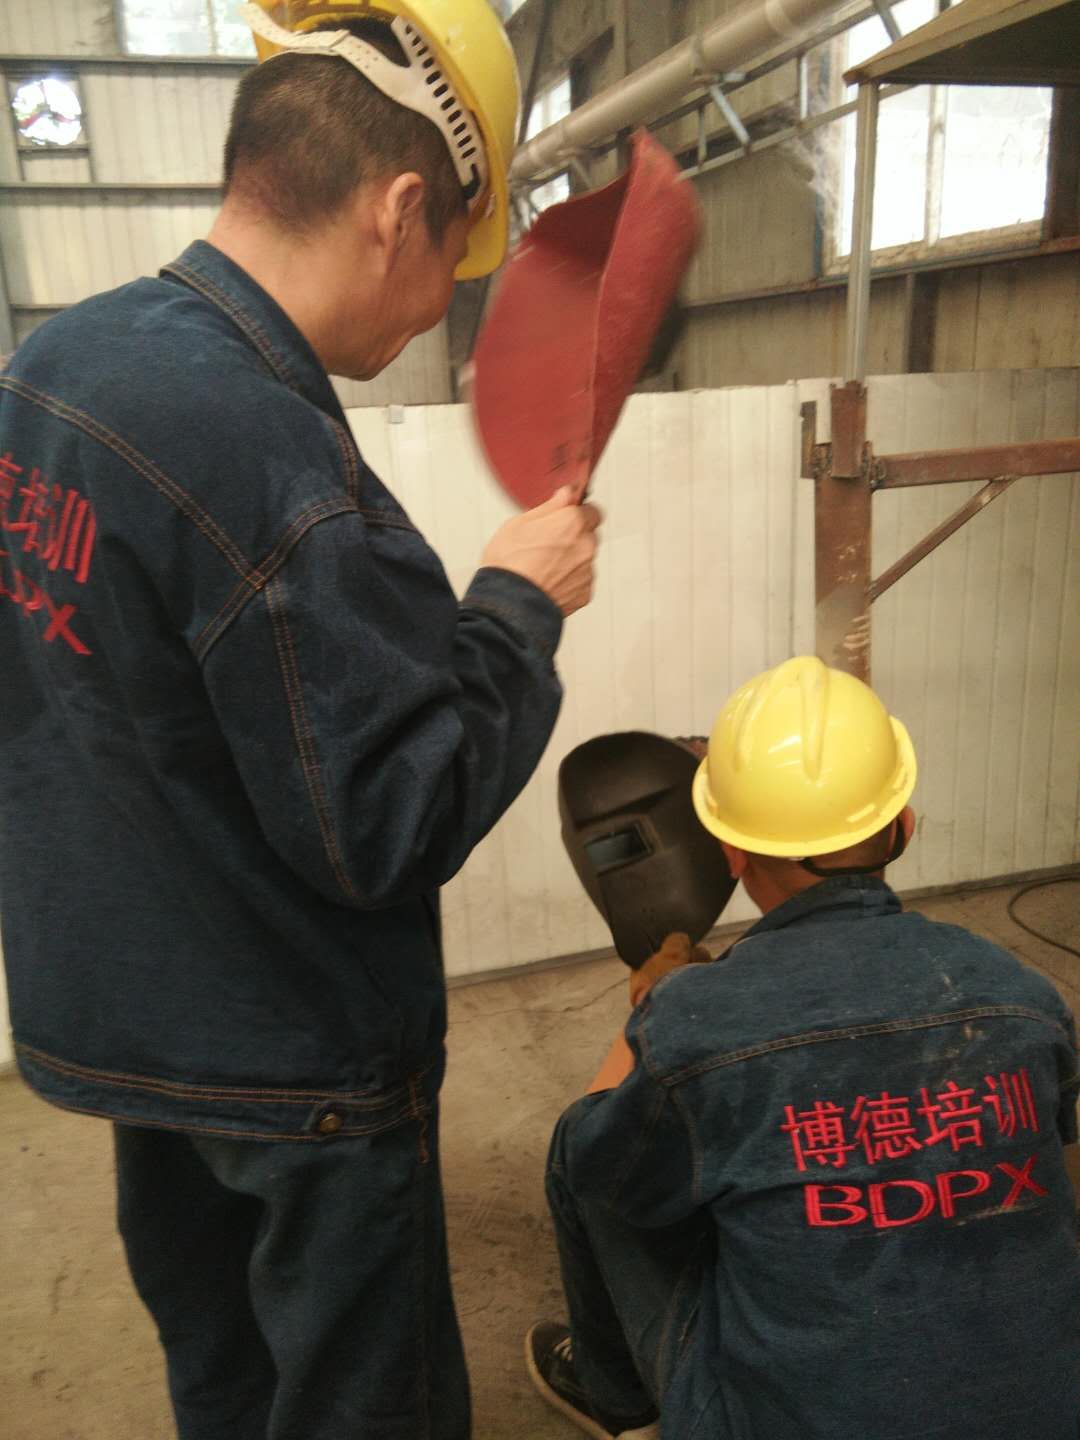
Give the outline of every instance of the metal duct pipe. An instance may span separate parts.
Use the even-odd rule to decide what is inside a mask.
[[[589,145],[635,125],[682,98],[686,93],[736,70],[777,43],[799,34],[820,16],[839,7],[843,0],[749,0],[739,9],[692,36],[596,96],[518,149],[511,166],[511,182],[523,182],[559,165]]]

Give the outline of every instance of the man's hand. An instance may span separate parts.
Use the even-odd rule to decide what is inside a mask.
[[[630,975],[630,997],[632,1006],[637,1006],[656,982],[675,969],[691,964],[710,963],[713,957],[700,945],[692,946],[688,934],[677,932],[666,937],[660,950]]]
[[[632,1006],[636,1007],[656,982],[671,971],[690,964],[711,963],[713,957],[700,945],[692,946],[687,934],[677,932],[668,936],[659,950],[630,976],[630,997]],[[634,1055],[621,1032],[613,1044],[603,1064],[585,1093],[593,1094],[615,1089],[634,1069]]]
[[[483,554],[482,565],[506,570],[520,575],[545,592],[567,617],[586,605],[592,597],[597,540],[596,531],[602,520],[601,511],[591,504],[574,504],[570,487],[563,487],[547,502],[506,522],[490,541]]]

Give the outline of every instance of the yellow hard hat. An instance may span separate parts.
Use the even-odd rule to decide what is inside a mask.
[[[476,278],[493,272],[506,256],[509,228],[508,170],[516,146],[520,99],[517,65],[510,43],[488,0],[255,0],[240,11],[254,30],[257,53],[261,62],[286,52],[342,55],[394,100],[425,115],[441,129],[469,201],[469,250],[455,274],[458,279]],[[333,29],[355,19],[380,19],[390,23],[409,61],[408,67],[394,64],[365,43]]]
[[[752,853],[799,859],[828,854],[856,844],[882,830],[905,806],[916,783],[916,759],[908,733],[865,683],[812,657],[797,657],[745,683],[726,703],[712,732],[707,755],[694,778],[693,797],[699,819],[717,838]]]

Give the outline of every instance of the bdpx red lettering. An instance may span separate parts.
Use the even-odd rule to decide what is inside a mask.
[[[871,1184],[868,1189],[871,1214],[875,1228],[893,1228],[916,1223],[924,1219],[933,1211],[935,1204],[935,1194],[931,1187],[922,1181],[905,1179],[897,1179]],[[885,1194],[890,1189],[906,1189],[915,1191],[920,1198],[919,1208],[912,1215],[891,1217],[886,1213]]]
[[[862,1192],[858,1187],[842,1185],[833,1186],[809,1185],[804,1188],[807,1219],[809,1224],[816,1227],[832,1227],[858,1224],[868,1218],[868,1211],[863,1205],[856,1203],[860,1200]],[[834,1219],[824,1218],[824,1210],[842,1210],[845,1218]],[[841,1200],[823,1201],[822,1196],[825,1191],[841,1194]]]

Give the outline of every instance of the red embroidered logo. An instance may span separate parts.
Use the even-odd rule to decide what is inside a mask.
[[[991,1126],[999,1136],[1013,1138],[1020,1130],[1038,1132],[1039,1124],[1028,1070],[985,1076],[983,1093],[976,1086],[962,1087],[952,1079],[936,1092],[920,1087],[915,1105],[909,1095],[858,1096],[850,1107],[819,1099],[808,1110],[786,1105],[780,1131],[788,1136],[796,1169],[803,1174],[813,1165],[842,1170],[853,1152],[860,1151],[869,1165],[898,1160],[936,1146],[947,1146],[954,1154],[967,1147],[983,1150]],[[1040,1197],[1047,1193],[1031,1176],[1036,1157],[1032,1156],[1021,1170],[1002,1162],[990,1169],[951,1170],[931,1183],[915,1179],[888,1179],[865,1186],[809,1184],[804,1189],[807,1224],[816,1227],[854,1225],[868,1221],[877,1229],[915,1224],[936,1211],[946,1219],[956,1216],[956,1202],[987,1193],[999,1173],[1011,1182],[1000,1209],[1011,1210],[1025,1191]]]
[[[971,1169],[945,1172],[932,1184],[916,1179],[893,1179],[865,1186],[809,1184],[803,1188],[807,1223],[815,1228],[851,1226],[869,1221],[875,1229],[897,1228],[917,1223],[927,1218],[937,1209],[947,1219],[956,1216],[956,1201],[971,1199],[988,1191],[996,1177],[991,1171]],[[1031,1156],[1020,1169],[1006,1163],[998,1163],[992,1169],[1001,1172],[1011,1184],[1000,1205],[1002,1212],[1014,1208],[1021,1194],[1027,1190],[1039,1198],[1049,1193],[1033,1179],[1032,1172],[1036,1157]]]
[[[78,491],[50,482],[36,466],[28,474],[9,453],[0,456],[0,533],[10,537],[5,548],[0,548],[0,599],[8,599],[29,616],[42,612],[48,623],[42,637],[46,644],[61,638],[76,654],[87,655],[91,652],[70,627],[78,609],[72,604],[56,604],[37,581],[23,571],[17,562],[24,555],[33,555],[48,572],[62,570],[71,575],[76,583],[83,586],[89,578],[97,530],[93,507]]]

